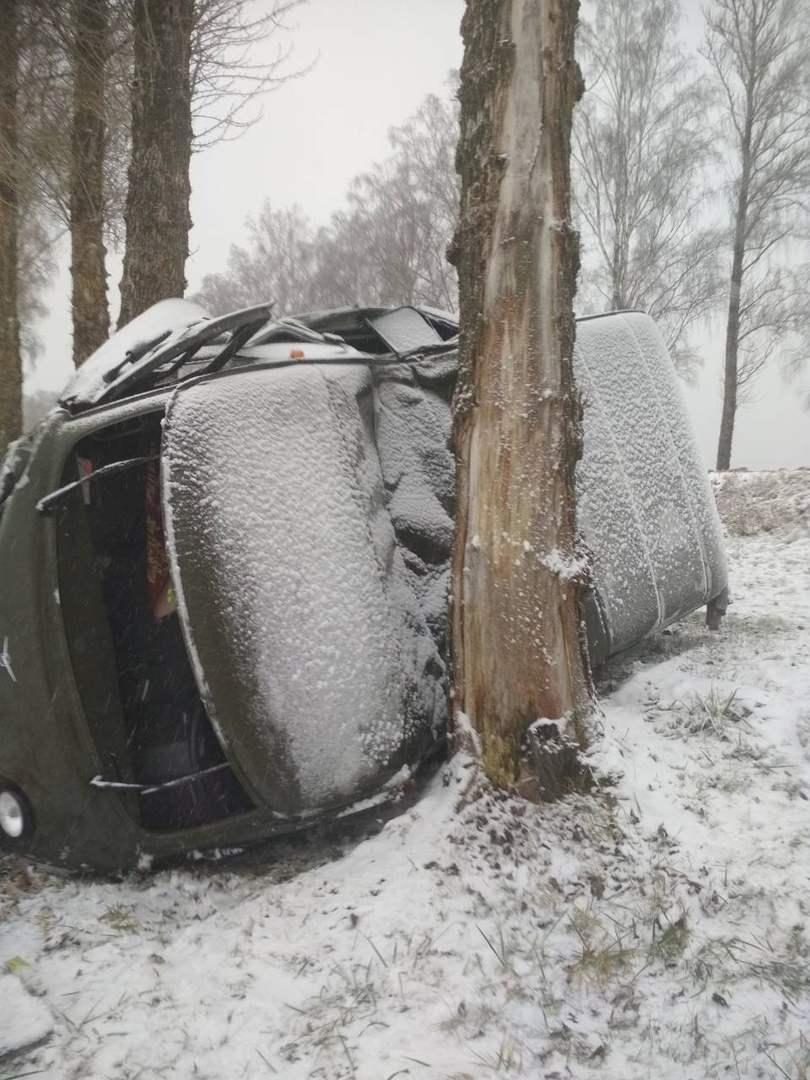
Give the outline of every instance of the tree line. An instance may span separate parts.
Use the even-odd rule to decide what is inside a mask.
[[[459,135],[458,78],[451,77],[447,96],[429,95],[411,119],[390,131],[391,155],[351,181],[344,207],[333,214],[328,225],[315,227],[298,207],[276,208],[268,199],[258,214],[246,218],[247,244],[232,245],[225,271],[205,276],[195,298],[216,315],[269,298],[275,301],[279,314],[353,305],[423,304],[455,311],[458,305],[458,278],[446,252],[457,223],[460,193],[455,157]]]
[[[695,328],[725,308],[724,397],[716,467],[730,468],[734,419],[772,355],[779,353],[786,366],[797,366],[806,353],[810,318],[806,284],[808,267],[797,261],[796,241],[806,225],[810,184],[810,34],[807,5],[798,0],[712,0],[700,52],[691,56],[680,37],[680,0],[600,0],[592,21],[582,21],[576,46],[586,90],[574,113],[572,156],[574,216],[581,235],[582,263],[577,305],[581,313],[638,308],[649,312],[660,324],[682,377],[693,378],[701,359],[694,345]],[[271,296],[285,312],[360,303],[424,303],[457,308],[457,281],[443,255],[453,237],[459,197],[454,161],[459,128],[455,93],[429,97],[406,124],[391,131],[391,156],[354,180],[342,208],[325,227],[315,228],[297,208],[275,208],[269,200],[247,223],[247,244],[234,244],[225,272],[205,276],[197,298],[217,313]]]
[[[162,297],[183,295],[190,220],[189,164],[193,151],[251,119],[245,111],[257,95],[283,80],[286,55],[281,51],[267,64],[252,61],[250,47],[267,40],[298,0],[271,0],[256,14],[244,0],[0,0],[0,446],[19,434],[22,423],[22,354],[36,349],[31,327],[42,308],[41,296],[52,269],[57,242],[64,233],[70,234],[73,359],[77,367],[110,335],[106,263],[107,245],[124,246],[119,326]]]
[[[798,238],[807,222],[810,161],[810,16],[803,0],[710,0],[701,49],[690,52],[682,42],[680,0],[600,0],[592,19],[581,21],[576,49],[586,89],[574,112],[572,166],[575,221],[581,234],[580,312],[641,307],[659,321],[682,376],[692,377],[700,358],[694,346],[695,329],[710,316],[725,310],[723,414],[716,467],[730,467],[735,417],[771,356],[797,368],[806,354],[810,322]],[[110,332],[104,264],[107,244],[126,240],[120,323],[163,296],[183,294],[189,218],[188,162],[193,148],[239,120],[243,97],[228,92],[246,70],[245,47],[266,37],[295,0],[275,0],[271,14],[250,22],[240,0],[1,0],[0,63],[0,435],[18,429],[20,319],[28,342],[56,233],[67,228],[71,234],[75,363],[80,363]],[[391,154],[352,181],[343,206],[326,225],[314,226],[297,207],[264,206],[246,221],[247,242],[232,246],[226,270],[204,277],[197,296],[214,314],[271,297],[280,313],[354,304],[420,303],[456,309],[457,279],[445,256],[454,234],[460,198],[455,162],[459,118],[454,82],[445,97],[430,95],[411,119],[390,132]],[[266,87],[283,76],[275,63],[252,73]],[[65,123],[65,101],[72,101],[71,123]]]
[[[810,344],[810,307],[807,302],[808,264],[802,265],[799,241],[806,234],[810,180],[810,8],[801,0],[713,0],[706,6],[702,46],[692,56],[679,39],[680,7],[678,0],[600,0],[593,22],[582,27],[579,54],[589,88],[574,117],[574,195],[583,242],[582,293],[591,303],[643,308],[660,320],[682,372],[688,376],[696,362],[690,332],[711,313],[725,311],[722,418],[716,460],[717,469],[730,468],[736,413],[771,357],[779,352],[786,368],[799,366]]]

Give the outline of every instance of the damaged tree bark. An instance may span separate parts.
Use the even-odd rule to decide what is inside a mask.
[[[462,180],[461,218],[453,254],[460,277],[461,369],[455,420],[458,504],[453,580],[454,707],[467,715],[481,737],[484,769],[493,783],[541,796],[531,760],[522,755],[528,729],[538,718],[572,724],[577,735],[590,700],[590,675],[581,627],[582,597],[587,570],[577,551],[573,475],[581,450],[581,410],[573,385],[572,358],[575,330],[572,306],[579,256],[577,237],[570,224],[570,134],[573,107],[581,92],[581,78],[573,56],[578,0],[469,0],[462,26],[465,48],[461,77],[461,137],[456,164]]]

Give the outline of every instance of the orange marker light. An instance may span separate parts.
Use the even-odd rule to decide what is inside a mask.
[[[295,348],[291,349],[289,355],[291,359],[301,359],[305,358],[305,351],[299,348]]]

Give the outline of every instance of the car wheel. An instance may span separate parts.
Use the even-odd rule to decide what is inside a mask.
[[[32,834],[34,827],[34,815],[28,800],[19,788],[15,785],[0,781],[0,843],[7,848],[13,848],[26,839]]]

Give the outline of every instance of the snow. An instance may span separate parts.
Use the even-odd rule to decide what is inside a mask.
[[[115,333],[86,360],[68,382],[60,395],[59,402],[92,404],[104,390],[106,385],[105,378],[108,372],[124,360],[128,352],[136,351],[170,331],[172,336],[180,336],[193,324],[210,317],[200,305],[186,299],[168,299],[155,304]]]
[[[497,1075],[517,1080],[704,1080],[803,1077],[809,1070],[810,936],[806,928],[810,871],[810,531],[799,521],[780,529],[778,507],[772,503],[768,531],[728,538],[733,604],[720,632],[709,632],[696,613],[613,661],[600,677],[601,706],[589,758],[599,780],[596,790],[541,807],[493,796],[481,787],[475,766],[462,756],[422,782],[395,814],[373,809],[364,817],[263,846],[252,856],[131,875],[120,882],[51,877],[12,859],[0,887],[0,966],[12,966],[29,993],[15,989],[21,1031],[46,1009],[54,1028],[49,1041],[5,1060],[4,1072],[44,1078],[165,1076],[207,1078],[490,1080]],[[784,486],[791,506],[810,491],[810,473]],[[759,481],[739,484],[756,518]]]
[[[417,762],[426,732],[435,732],[445,719],[444,667],[392,525],[403,513],[432,535],[431,513],[419,512],[430,496],[416,466],[403,458],[395,487],[390,517],[376,442],[372,377],[366,366],[340,366],[251,371],[182,388],[174,396],[165,421],[164,481],[168,495],[167,529],[186,638],[208,690],[209,714],[253,784],[273,808],[285,814],[339,804],[374,789],[407,760]],[[432,591],[427,592],[431,622],[439,618]],[[444,511],[439,531],[452,536],[452,525]],[[420,393],[410,413],[422,416]],[[245,430],[262,436],[244,439]]]
[[[720,525],[671,361],[655,324],[647,315],[626,313],[578,321],[574,369],[584,402],[584,454],[577,471],[579,525],[593,557],[593,577],[606,611],[613,649],[625,646],[649,630],[660,627],[721,591],[725,584],[726,570]]]
[[[0,1060],[6,1055],[37,1043],[51,1034],[54,1026],[53,1018],[47,1006],[30,994],[26,989],[24,984],[17,976],[10,974],[0,974],[0,1015],[2,1022],[0,1029]]]
[[[406,306],[398,308],[373,318],[371,322],[375,330],[394,352],[405,353],[431,345],[441,345],[442,339],[438,333],[415,308]]]
[[[392,525],[403,552],[409,582],[418,598],[427,623],[437,643],[443,640],[446,623],[447,599],[454,532],[452,515],[455,483],[455,460],[449,448],[452,420],[445,388],[455,369],[456,357],[452,355],[422,363],[372,369],[374,384],[374,432]]]

